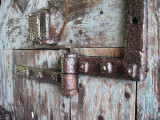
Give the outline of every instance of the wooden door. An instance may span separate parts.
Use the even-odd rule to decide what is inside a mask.
[[[34,44],[32,41],[28,40],[28,30],[29,26],[28,21],[28,17],[32,12],[36,12],[49,4],[53,4],[55,8],[55,13],[59,13],[57,18],[59,22],[58,24],[62,25],[65,12],[65,0],[53,0],[48,2],[47,0],[2,0],[0,7],[0,105],[4,107],[13,114],[13,119],[18,120],[97,120],[112,120],[155,119],[160,119],[159,94],[159,37],[159,22],[160,2],[157,0],[148,0],[148,43],[147,47],[148,51],[147,66],[148,68],[146,80],[141,82],[128,81],[124,80],[80,75],[78,77],[78,83],[79,93],[71,98],[67,98],[62,94],[60,86],[47,83],[42,83],[37,81],[16,76],[14,73],[14,65],[22,65],[31,67],[52,68],[60,68],[60,56],[70,51],[83,55],[92,56],[121,57],[124,55],[124,27],[125,21],[124,17],[126,8],[125,4],[125,0],[84,0],[86,1],[79,0],[75,1],[69,0],[70,9],[68,22],[63,35],[62,40],[58,46]]]

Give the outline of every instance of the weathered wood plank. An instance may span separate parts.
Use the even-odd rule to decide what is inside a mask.
[[[0,51],[0,105],[2,105],[8,110],[13,111],[14,109],[14,94],[13,90],[14,88],[13,73],[12,74],[13,66],[13,55],[11,51]]]
[[[72,53],[78,53],[78,55],[93,56],[97,56],[112,57],[119,57],[123,58],[124,56],[124,49],[122,48],[71,48],[70,51]]]
[[[68,99],[62,94],[61,90],[61,86],[54,85],[46,83],[41,83],[35,80],[26,79],[21,77],[16,76],[14,73],[14,66],[16,65],[20,65],[33,67],[52,68],[60,68],[59,64],[60,56],[67,52],[63,50],[56,50],[58,51],[50,50],[21,50],[9,51],[5,50],[7,51],[1,51],[2,60],[1,65],[1,70],[0,68],[2,79],[1,77],[0,88],[1,95],[0,104],[4,106],[9,110],[12,110],[15,118],[15,120],[33,120],[31,119],[38,120],[51,120],[55,119],[64,120],[69,120],[70,118],[70,99]]]
[[[109,120],[107,119],[116,120],[123,120],[125,119],[130,120],[134,120],[135,118],[135,111],[136,91],[136,82],[132,81],[118,80],[107,78],[89,76],[85,76],[79,75],[79,79],[78,83],[79,89],[79,94],[71,99],[71,119],[74,120],[98,120],[96,119],[103,120]],[[85,54],[85,49],[75,50],[73,49],[72,53],[73,52],[78,52]],[[87,50],[87,54],[89,52],[88,48]],[[92,50],[90,54],[94,54],[92,52]],[[115,55],[117,55],[116,52]],[[114,54],[111,55],[114,56]]]
[[[159,57],[160,49],[159,50],[160,42],[159,40],[160,36],[159,30],[160,26],[160,1],[158,0],[149,0],[148,3],[148,60],[147,58],[148,63],[147,68],[148,66],[147,76],[145,81],[139,82],[138,81],[137,92],[137,119],[145,120],[149,120],[152,119],[156,120],[160,119],[160,93],[160,88],[159,84],[160,78],[159,76],[160,72],[159,73],[160,67],[160,55]]]
[[[59,48],[82,47],[124,47],[125,21],[125,0],[111,0],[113,1],[105,0],[84,0],[86,1],[79,0],[75,1],[73,0],[69,0],[69,19],[64,32],[62,39],[57,46],[50,45],[41,45],[35,44],[30,40],[28,40],[28,34],[29,34],[28,30],[29,26],[28,21],[28,16],[33,12],[35,12],[42,8],[48,5],[48,0],[28,0],[30,1],[25,0],[19,1],[21,0],[2,0],[2,3],[0,9],[1,16],[0,17],[0,49],[26,49],[49,48]],[[51,2],[53,6],[51,17],[50,16],[51,22],[50,27],[55,30],[55,34],[58,34],[62,26],[64,20],[65,14],[65,0],[52,0]]]

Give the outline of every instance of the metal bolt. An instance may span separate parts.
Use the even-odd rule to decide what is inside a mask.
[[[107,64],[108,73],[111,73],[112,71],[112,64],[110,62],[108,63]]]
[[[43,74],[42,72],[38,72],[37,77],[42,79],[43,77],[44,79]]]
[[[89,63],[87,62],[82,61],[80,62],[79,63],[79,70],[80,72],[84,72],[85,73],[89,71]]]
[[[100,65],[102,74],[103,73],[110,73],[108,74],[112,73],[112,68],[113,70],[112,65],[112,63],[108,62],[108,63],[104,65],[104,63],[101,63]]]
[[[136,77],[137,69],[137,65],[130,65],[126,67],[126,74],[131,77],[135,78]]]
[[[103,71],[107,71],[107,67],[105,66],[102,67]]]
[[[30,70],[26,70],[25,72],[27,76],[30,76],[31,71]]]

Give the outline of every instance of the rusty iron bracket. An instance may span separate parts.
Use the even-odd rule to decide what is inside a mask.
[[[0,105],[0,120],[12,120],[12,113],[6,110],[5,108]]]
[[[61,61],[61,71],[53,75],[54,77],[58,75],[62,76],[61,77],[62,85],[62,90],[65,95],[70,97],[78,93],[78,89],[77,84],[78,78],[77,78],[79,74],[89,75],[96,76],[101,76],[105,77],[123,79],[135,81],[140,81],[145,80],[146,72],[146,56],[147,34],[147,11],[146,0],[141,0],[135,1],[131,0],[127,0],[127,4],[128,8],[126,12],[127,13],[126,28],[126,34],[125,39],[126,41],[125,54],[124,58],[119,59],[117,58],[96,57],[92,57],[80,56],[77,54],[69,53],[62,56]],[[44,74],[41,70],[42,69],[34,68],[28,68],[24,67],[22,72],[22,69],[18,69],[22,67],[16,67],[15,70],[17,75],[26,76],[28,76],[36,78],[38,73],[38,80],[39,78],[41,82],[43,78],[44,80],[47,75],[46,80],[56,81],[56,79],[51,77],[52,72],[50,70],[46,72],[44,70]],[[48,13],[43,15],[47,16],[50,15]],[[36,33],[44,33],[40,31]],[[37,72],[40,70],[42,72]],[[34,19],[36,20],[36,16]],[[30,32],[31,36],[32,32]],[[30,69],[29,71],[27,70]]]
[[[62,37],[68,20],[69,4],[69,0],[65,0],[66,7],[65,18],[62,26],[60,31],[58,35],[55,35],[55,29],[50,30],[50,10],[52,7],[52,5],[51,5],[47,7],[43,8],[37,12],[36,13],[32,13],[29,17],[28,22],[29,20],[29,40],[32,40],[34,43],[41,44],[55,45],[60,41]]]

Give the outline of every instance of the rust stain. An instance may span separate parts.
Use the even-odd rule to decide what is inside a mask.
[[[50,38],[55,36],[56,30],[56,28],[52,28],[50,33],[49,36]]]
[[[66,14],[65,12],[66,16],[65,14],[65,19],[62,27],[58,36],[58,43],[60,41],[64,32],[66,25],[68,21],[68,17],[69,9],[69,0],[65,0],[66,4]]]

